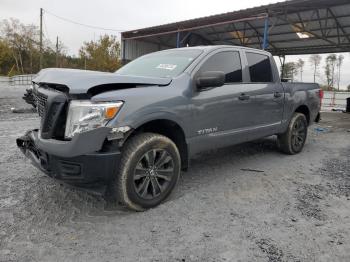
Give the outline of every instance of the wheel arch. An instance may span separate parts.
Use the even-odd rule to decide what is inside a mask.
[[[134,136],[138,134],[147,132],[156,133],[163,135],[167,137],[173,141],[177,147],[179,151],[181,159],[181,166],[183,170],[187,169],[189,164],[188,147],[186,140],[185,132],[184,131],[180,124],[179,124],[173,120],[168,119],[164,118],[156,119],[149,120],[139,124],[137,127],[135,127],[128,137],[127,140]]]
[[[308,125],[310,124],[310,111],[308,107],[309,106],[303,105],[299,105],[295,110],[294,112],[296,113],[300,113],[305,115]]]

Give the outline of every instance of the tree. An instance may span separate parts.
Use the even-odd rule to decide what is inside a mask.
[[[341,68],[344,58],[344,56],[343,55],[339,55],[337,58],[336,64],[337,68],[338,76],[337,75],[338,92],[340,89],[340,80],[341,72]]]
[[[38,44],[39,32],[37,27],[33,25],[25,25],[16,19],[11,19],[9,20],[3,20],[1,24],[1,34],[3,39],[9,46],[11,50],[12,56],[14,60],[17,72],[22,74],[27,73],[31,73],[37,69],[34,69],[34,60],[38,59]]]
[[[294,62],[287,62],[289,63],[285,63],[284,66],[283,71],[281,67],[282,74],[282,78],[292,79],[291,80],[293,81],[297,71],[297,64]]]
[[[347,86],[347,91],[350,92],[350,85]]]
[[[313,74],[314,84],[316,81],[316,76],[318,73],[318,68],[321,62],[322,58],[319,54],[314,54],[309,57],[309,61],[310,63],[313,67]]]
[[[0,39],[0,75],[7,75],[11,70],[11,69],[14,65],[14,61],[12,55],[11,49],[7,42],[4,42],[6,41]]]
[[[8,20],[2,20],[0,24],[0,74],[9,75],[35,73],[39,71],[40,52],[39,45],[39,31],[37,27],[33,25],[26,25],[15,19]],[[58,57],[56,51],[52,48],[52,44],[44,35],[43,44],[43,67],[53,67],[57,66],[62,67],[83,68],[79,58],[68,56],[66,53],[66,49],[61,41],[58,44]]]
[[[303,70],[305,62],[300,58],[299,58],[296,65],[298,70],[299,70],[300,74],[300,80],[303,81]]]
[[[334,54],[331,54],[327,56],[326,59],[325,73],[327,81],[327,84],[331,90],[332,88],[333,90],[335,81],[334,77],[335,69],[337,58],[338,57]]]
[[[94,70],[113,72],[121,66],[120,55],[119,57],[120,51],[120,45],[115,36],[103,35],[105,36],[100,36],[99,40],[95,42],[93,41],[88,42],[84,42],[84,43],[79,52],[81,60],[84,61],[84,65],[85,69]]]
[[[35,73],[39,71],[40,52],[39,43],[39,29],[34,25],[27,25],[22,23],[16,19],[11,19],[7,20],[0,20],[0,75],[9,75]],[[79,52],[79,57],[67,55],[66,49],[63,43],[59,41],[56,47],[44,36],[43,43],[43,67],[57,67],[80,68],[86,68],[94,70],[107,71],[114,71],[121,66],[120,55],[120,45],[115,36],[111,36],[105,35],[100,37],[98,41],[93,41],[84,43]]]
[[[56,43],[56,62],[55,66],[58,67],[64,67],[63,64],[64,58],[67,57],[67,49],[63,42],[62,41],[57,39],[58,41]]]

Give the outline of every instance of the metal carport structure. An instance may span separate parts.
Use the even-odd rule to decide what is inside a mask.
[[[223,44],[245,46],[264,49],[277,56],[320,53],[343,52],[350,52],[350,0],[292,0],[221,14],[194,19],[124,32],[121,34],[122,46],[122,61],[130,61],[144,54],[160,50],[185,46],[208,45],[219,45]]]

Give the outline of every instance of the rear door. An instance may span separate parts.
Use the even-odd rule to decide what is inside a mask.
[[[251,115],[254,127],[253,127],[257,134],[262,136],[274,134],[280,125],[282,120],[283,114],[284,92],[283,87],[274,71],[271,63],[273,58],[263,53],[251,51],[246,51],[245,54],[248,73],[250,79],[248,83],[247,83],[254,92],[254,98],[251,105],[254,112],[255,113]]]

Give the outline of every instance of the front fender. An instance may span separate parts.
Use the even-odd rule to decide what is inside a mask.
[[[132,123],[132,127],[136,129],[146,123],[149,122],[156,120],[169,120],[176,123],[177,124],[182,128],[183,128],[184,124],[182,120],[176,114],[168,112],[160,111],[162,112],[156,112],[150,113],[143,115]]]

